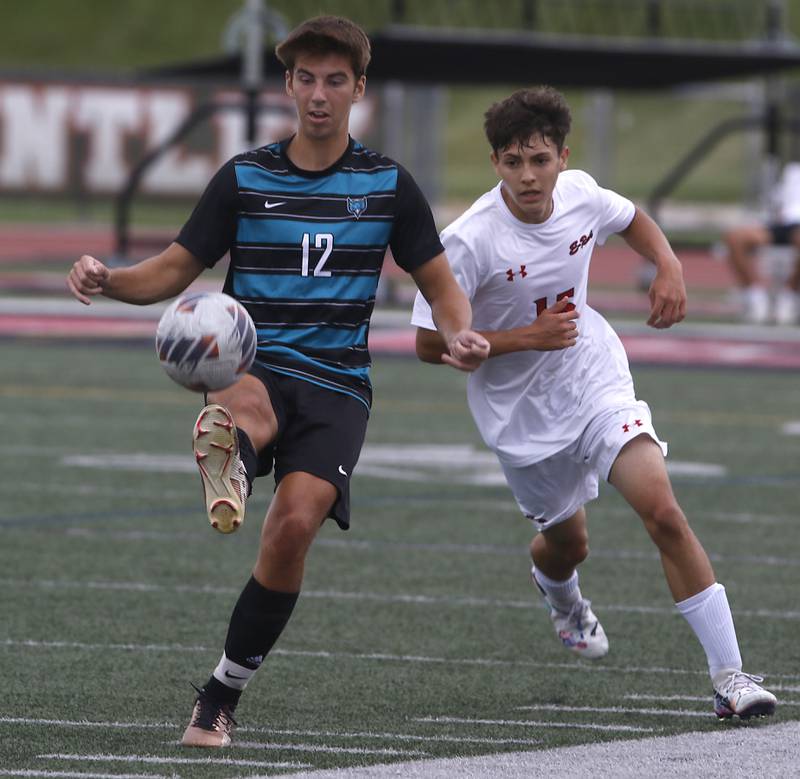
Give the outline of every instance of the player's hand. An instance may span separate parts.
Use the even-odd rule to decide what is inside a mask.
[[[471,330],[463,330],[456,334],[448,344],[449,353],[445,353],[441,355],[442,362],[462,371],[471,372],[478,368],[489,356],[490,346],[489,342],[480,334]]]
[[[668,264],[659,266],[656,276],[651,285],[649,291],[651,310],[647,325],[659,329],[665,329],[683,320],[686,312],[686,302],[687,298],[681,264],[676,260]]]
[[[98,260],[88,255],[83,255],[74,264],[67,278],[67,285],[73,296],[86,305],[90,304],[89,296],[100,294],[104,291],[110,277],[110,270]]]
[[[529,334],[532,344],[531,348],[542,351],[558,350],[574,346],[579,335],[576,320],[581,316],[569,298],[563,298],[543,311],[529,328]]]

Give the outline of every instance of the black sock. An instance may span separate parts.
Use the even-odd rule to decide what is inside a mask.
[[[215,701],[229,706],[231,711],[235,710],[237,704],[242,693],[242,690],[231,688],[219,681],[212,675],[204,686],[203,689],[206,694]]]
[[[286,593],[270,590],[264,587],[251,576],[235,605],[230,621],[225,646],[225,654],[229,660],[250,669],[257,669],[273,646],[287,624],[300,593]],[[242,692],[221,683],[213,675],[205,686],[206,693],[218,700],[235,705]]]
[[[247,433],[237,427],[237,435],[239,450],[239,454],[246,471],[248,483],[248,496],[252,491],[252,486],[258,470],[258,456]]]

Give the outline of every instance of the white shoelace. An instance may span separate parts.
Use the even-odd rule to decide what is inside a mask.
[[[717,692],[725,696],[729,696],[739,690],[747,688],[753,689],[753,683],[758,685],[764,681],[763,677],[739,671],[733,673],[728,679],[722,689]]]
[[[572,606],[568,616],[569,621],[576,623],[577,627],[582,630],[587,627],[586,618],[591,606],[591,601],[585,599],[581,599]]]
[[[248,483],[246,470],[240,457],[237,454],[231,469],[231,475],[230,480],[238,492],[241,503],[245,505],[248,495]]]

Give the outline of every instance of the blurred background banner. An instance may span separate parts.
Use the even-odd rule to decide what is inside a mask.
[[[105,84],[99,81],[85,82],[8,81],[0,83],[0,190],[7,193],[114,195],[126,184],[134,163],[146,152],[166,142],[203,103],[218,108],[189,143],[176,144],[155,161],[141,181],[142,194],[165,195],[199,195],[219,166],[231,157],[251,147],[244,116],[244,98],[239,91],[162,83],[157,87],[144,87],[132,77],[127,84],[123,78]],[[260,114],[257,122],[255,144],[263,145],[292,134],[295,125],[293,103],[280,88],[259,92]],[[360,137],[369,133],[372,101],[368,100],[354,107],[351,131]]]

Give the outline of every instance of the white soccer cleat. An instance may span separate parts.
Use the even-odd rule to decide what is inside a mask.
[[[603,628],[596,616],[591,609],[591,602],[586,599],[582,599],[573,606],[568,614],[551,607],[550,617],[554,625],[557,636],[566,648],[584,658],[589,659],[599,659],[608,653],[609,643]]]
[[[239,455],[236,428],[231,415],[222,405],[210,404],[202,410],[195,424],[193,436],[193,448],[203,485],[209,522],[218,531],[226,534],[235,531],[244,521],[245,505],[248,494],[248,483],[246,473]]]
[[[776,293],[774,313],[776,324],[781,325],[793,325],[797,323],[800,313],[800,297],[791,289],[784,287]]]
[[[764,716],[773,715],[778,701],[774,695],[760,686],[764,679],[759,676],[744,673],[740,671],[733,671],[722,679],[714,682],[714,706],[715,712],[720,719],[728,719],[734,716],[745,719],[755,716]]]
[[[742,317],[746,323],[759,325],[765,324],[769,321],[771,313],[771,306],[769,294],[766,288],[754,285],[746,288],[742,292],[742,302],[743,306]]]

